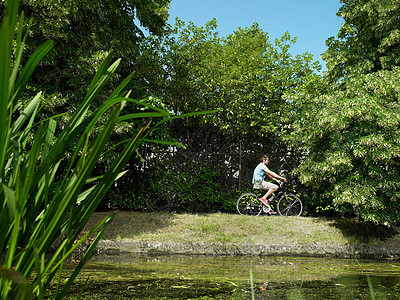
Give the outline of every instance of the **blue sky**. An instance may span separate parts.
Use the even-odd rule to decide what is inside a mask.
[[[172,0],[169,12],[170,16],[168,23],[174,24],[176,16],[186,22],[193,21],[196,26],[202,26],[213,18],[217,18],[218,30],[221,38],[232,33],[238,27],[249,27],[256,21],[264,31],[268,33],[271,39],[280,38],[287,30],[293,37],[297,37],[297,43],[291,47],[291,51],[292,55],[307,52],[313,54],[315,60],[320,61],[325,71],[325,63],[321,60],[320,55],[326,51],[325,41],[331,36],[335,36],[344,20],[335,15],[340,7],[340,0],[228,0]]]

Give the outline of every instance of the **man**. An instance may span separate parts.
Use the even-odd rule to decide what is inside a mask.
[[[265,195],[259,199],[266,205],[269,214],[277,214],[271,208],[267,199],[280,187],[273,183],[265,181],[265,177],[278,182],[280,180],[286,183],[286,179],[282,177],[270,170],[269,170],[267,166],[270,161],[267,155],[263,155],[261,158],[261,161],[254,170],[252,182],[253,184],[253,188],[267,191]]]

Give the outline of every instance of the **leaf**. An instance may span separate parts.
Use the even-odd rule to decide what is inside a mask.
[[[8,213],[10,220],[14,220],[16,212],[17,206],[15,195],[15,191],[3,183],[2,184],[2,189],[4,193],[6,205],[8,210]]]
[[[11,45],[10,46],[11,38],[11,34],[12,30],[10,27],[10,19],[8,13],[1,19],[0,36],[0,104],[0,168],[0,172],[3,173],[4,171],[4,163],[6,159],[5,155],[10,141],[7,140],[8,132],[10,126],[9,111],[9,97],[8,90],[10,70],[9,65],[10,67]]]
[[[95,249],[98,243],[101,239],[105,231],[114,218],[116,214],[112,214],[102,220],[93,228],[78,242],[76,247],[82,243],[89,236],[94,232],[101,226],[103,227],[94,239],[91,244],[89,248],[86,252],[84,256],[83,256],[73,272],[68,279],[61,292],[57,295],[55,299],[63,299],[63,298],[71,285]],[[68,253],[63,257],[66,258],[70,253]],[[72,252],[73,249],[71,249],[71,253]]]
[[[11,100],[14,106],[16,101],[22,92],[25,87],[27,83],[30,79],[35,69],[38,64],[46,55],[53,47],[53,42],[47,41],[40,46],[29,58],[27,62],[24,66],[18,79],[16,83],[14,92],[11,96]]]
[[[18,289],[16,295],[15,293],[16,299],[31,299],[32,295],[32,284],[19,272],[9,268],[5,268],[4,266],[0,266],[0,278],[4,287],[7,288],[3,280],[7,280],[13,283],[18,284]],[[2,296],[6,293],[2,292]]]
[[[22,127],[27,121],[27,120],[31,119],[30,126],[27,126],[28,132],[30,128],[36,115],[36,111],[38,110],[40,103],[42,95],[40,91],[29,103],[22,113],[20,115],[17,120],[13,123],[11,137],[12,137],[16,136],[19,131],[20,131]]]

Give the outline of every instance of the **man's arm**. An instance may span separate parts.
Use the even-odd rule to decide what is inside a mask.
[[[267,168],[264,169],[264,170],[267,176],[274,180],[278,181],[278,179],[282,181],[286,182],[286,179],[280,176],[274,172],[270,170]]]
[[[279,179],[275,178],[267,173],[265,173],[265,177],[267,177],[267,179],[272,180],[279,182]]]

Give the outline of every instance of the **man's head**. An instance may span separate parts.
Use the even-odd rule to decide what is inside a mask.
[[[268,156],[267,155],[263,155],[261,158],[261,160],[264,164],[268,164],[270,160]]]

